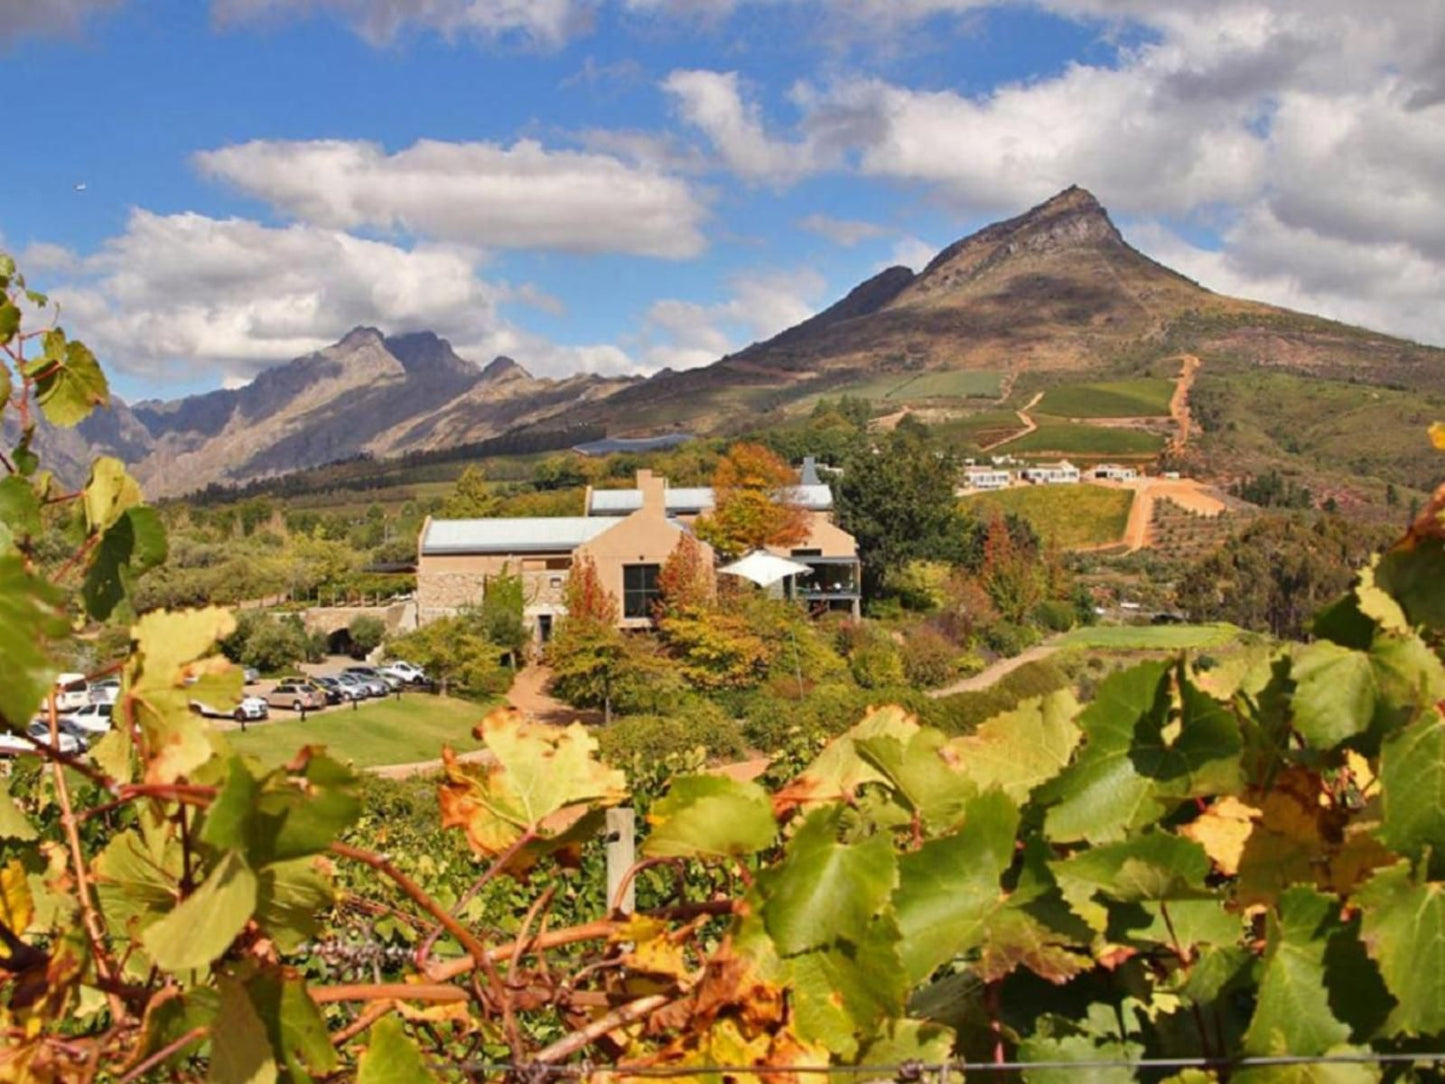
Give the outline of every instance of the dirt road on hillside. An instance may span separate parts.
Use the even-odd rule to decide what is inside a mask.
[[[1211,486],[1191,479],[1142,478],[1122,485],[1136,491],[1125,532],[1124,541],[1130,552],[1144,548],[1152,543],[1151,531],[1155,502],[1160,499],[1168,499],[1188,510],[1211,518],[1227,511],[1226,503]]]
[[[1190,407],[1190,393],[1198,370],[1201,364],[1200,359],[1193,355],[1183,355],[1181,372],[1176,382],[1175,389],[1170,402],[1170,414],[1177,426],[1176,434],[1169,444],[1169,453],[1178,454],[1184,451],[1192,434],[1193,423]]]
[[[1041,391],[1034,395],[1031,400],[1015,413],[1024,427],[1022,431],[1010,435],[1000,440],[981,447],[981,451],[987,452],[1022,438],[1038,429],[1037,425],[1028,413],[1038,404],[1045,393]]]
[[[1032,662],[1042,660],[1056,653],[1060,648],[1050,640],[1039,644],[1011,658],[1001,659],[973,676],[961,680],[943,688],[929,691],[927,696],[936,699],[966,692],[980,691],[991,686],[1008,674]]]

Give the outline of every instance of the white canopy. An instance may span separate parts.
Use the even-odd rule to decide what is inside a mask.
[[[759,550],[750,553],[736,561],[719,569],[719,573],[738,576],[763,587],[771,586],[790,576],[809,575],[813,570],[808,566]]]

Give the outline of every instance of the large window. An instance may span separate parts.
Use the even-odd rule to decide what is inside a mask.
[[[623,571],[624,618],[651,618],[656,604],[660,597],[658,583],[659,565],[655,564],[625,565]]]

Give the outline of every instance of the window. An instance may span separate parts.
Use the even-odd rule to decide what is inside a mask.
[[[821,549],[793,549],[790,554],[794,557],[819,557],[823,555]]]
[[[623,571],[624,617],[631,619],[652,617],[655,605],[660,597],[658,582],[659,564],[644,564],[642,565],[625,565]]]

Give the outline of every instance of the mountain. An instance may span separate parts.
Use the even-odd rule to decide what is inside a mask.
[[[756,426],[758,412],[784,408],[822,393],[837,394],[885,374],[943,370],[977,370],[1019,374],[1124,373],[1145,362],[1183,353],[1197,354],[1216,372],[1251,366],[1313,377],[1438,390],[1445,387],[1445,352],[1209,290],[1131,248],[1093,194],[1075,186],[1017,217],[990,226],[945,248],[918,275],[903,267],[890,268],[857,287],[836,304],[795,327],[700,369],[663,374],[576,412],[579,418],[625,429],[659,424],[661,419],[703,431],[726,431],[737,422]]]
[[[332,346],[264,371],[248,385],[165,402],[145,401],[99,413],[78,432],[47,432],[46,446],[72,473],[96,451],[107,450],[126,459],[151,496],[179,495],[215,482],[238,483],[364,454],[380,457],[477,441],[542,420],[560,410],[615,391],[629,382],[581,375],[564,380],[537,379],[510,358],[498,358],[483,369],[457,355],[447,341],[427,331],[388,337],[374,327],[357,327]]]
[[[957,370],[1004,374],[1009,386],[1031,390],[1064,380],[1133,375],[1186,353],[1203,362],[1194,386],[1194,407],[1210,442],[1233,458],[1215,465],[1219,474],[1281,464],[1304,470],[1326,461],[1338,475],[1386,464],[1376,475],[1421,488],[1434,468],[1390,425],[1412,394],[1445,392],[1445,352],[1311,316],[1215,293],[1131,248],[1096,198],[1076,186],[1017,217],[987,227],[943,249],[921,272],[889,267],[808,320],[701,369],[659,372],[649,379],[537,379],[512,358],[498,357],[481,369],[429,331],[388,337],[374,327],[357,327],[331,347],[264,371],[249,385],[168,402],[147,401],[101,413],[75,432],[44,433],[42,443],[64,475],[79,476],[97,450],[126,458],[152,495],[178,495],[216,482],[239,483],[364,454],[377,457],[454,447],[521,429],[603,428],[612,435],[643,435],[682,428],[701,434],[728,434],[789,421],[821,394],[873,394],[923,372]]]

